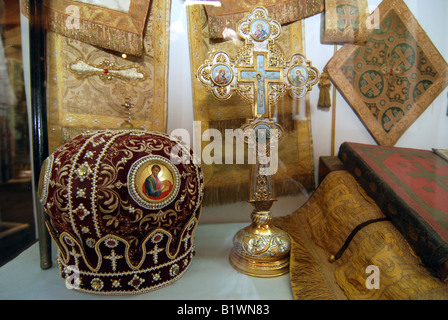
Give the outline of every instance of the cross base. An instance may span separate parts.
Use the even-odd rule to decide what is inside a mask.
[[[273,201],[254,201],[255,210],[251,214],[252,224],[238,231],[233,238],[233,247],[231,250],[229,258],[230,263],[237,271],[251,276],[262,277],[276,277],[289,273],[290,247],[290,239],[287,233],[276,227],[272,223],[272,215],[269,209]]]
[[[244,274],[251,276],[259,277],[268,278],[278,277],[289,273],[289,256],[280,260],[269,261],[262,259],[258,259],[251,257],[243,255],[232,247],[229,258],[230,264],[238,271]]]

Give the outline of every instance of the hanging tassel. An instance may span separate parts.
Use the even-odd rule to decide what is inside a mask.
[[[325,67],[322,73],[321,78],[319,84],[320,91],[318,103],[318,106],[324,108],[330,108],[331,106],[331,102],[330,93],[331,83],[329,75],[326,69]]]

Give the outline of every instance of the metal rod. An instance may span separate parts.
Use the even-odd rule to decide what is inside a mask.
[[[332,115],[331,144],[331,156],[334,156],[336,152],[335,140],[336,132],[336,97],[337,99],[336,92],[336,88],[334,84],[333,85],[333,92],[332,111]],[[338,50],[337,45],[334,45],[334,54],[336,54],[337,50]]]
[[[29,9],[30,67],[31,97],[31,131],[33,171],[33,182],[34,204],[37,222],[37,230],[39,242],[40,258],[40,265],[42,269],[47,269],[52,266],[51,255],[51,239],[48,231],[45,225],[46,218],[37,195],[40,171],[44,160],[48,157],[48,143],[47,120],[46,95],[46,74],[45,51],[45,36],[43,6],[43,0],[29,0]]]

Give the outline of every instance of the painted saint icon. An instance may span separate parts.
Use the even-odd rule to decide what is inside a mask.
[[[307,82],[308,78],[307,71],[304,67],[300,66],[294,66],[290,71],[288,75],[290,81],[292,85],[296,86],[300,86],[304,85]]]
[[[251,34],[254,39],[258,41],[263,41],[269,37],[269,25],[266,21],[262,20],[254,20],[251,25]]]
[[[163,156],[157,155],[148,155],[137,160],[130,168],[128,174],[128,190],[133,200],[143,207],[150,209],[160,209],[172,202],[179,192],[180,186],[179,182],[180,178],[179,173],[175,165],[169,160]]]
[[[142,192],[151,200],[159,200],[163,199],[169,195],[173,187],[172,178],[171,173],[160,165],[154,164],[150,168],[151,174],[145,179]]]
[[[232,80],[232,73],[229,67],[225,65],[221,64],[219,64],[214,67],[212,71],[212,78],[214,83],[220,86],[225,86],[229,84]]]

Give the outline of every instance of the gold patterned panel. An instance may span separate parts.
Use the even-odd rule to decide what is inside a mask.
[[[201,134],[209,128],[218,129],[222,134],[224,140],[225,129],[239,129],[252,115],[251,106],[238,95],[234,95],[228,99],[221,101],[217,100],[198,80],[195,76],[198,69],[209,57],[209,52],[227,52],[230,57],[236,57],[243,46],[244,42],[237,38],[223,42],[210,39],[206,12],[202,6],[188,6],[188,15],[194,113],[194,119],[201,122]],[[297,101],[292,100],[288,95],[284,95],[272,109],[272,113],[284,130],[284,134],[279,149],[280,166],[275,176],[276,191],[278,196],[297,193],[305,188],[314,190],[314,167],[310,117],[310,107],[308,98]],[[222,164],[203,164],[203,168],[206,179],[205,205],[248,200],[250,166],[246,158],[244,164],[225,164],[223,159]],[[277,40],[277,44],[282,48],[284,56],[290,58],[292,53],[303,52],[302,22],[300,21],[282,27],[282,34]],[[201,150],[208,145],[210,141],[202,141]],[[245,155],[249,154],[246,146]]]
[[[385,217],[377,205],[365,192],[350,173],[341,169],[328,174],[306,204],[290,215],[276,218],[274,224],[290,234],[292,239],[291,252],[291,285],[295,299],[375,300],[379,299],[396,300],[421,299],[448,299],[448,287],[425,267],[401,234],[390,221],[385,221],[370,223],[356,233],[340,257],[333,263],[329,263],[329,257],[339,251],[353,230],[363,222]],[[370,287],[369,277],[373,274],[368,267],[377,267],[379,288]]]
[[[369,35],[370,32],[368,23],[369,13],[368,4],[367,0],[325,0],[325,10],[321,17],[321,42],[325,44],[348,43],[364,43]]]
[[[403,0],[384,0],[372,14],[376,19],[375,26],[365,44],[346,44],[334,54],[326,66],[329,75],[333,83],[344,97],[375,140],[380,145],[393,147],[402,136],[423,113],[448,85],[448,64],[422,28],[416,18]]]
[[[448,300],[448,287],[436,277],[432,277],[430,272],[423,266],[420,260],[414,253],[409,245],[392,224],[388,223],[373,231],[367,237],[357,240],[353,255],[338,267],[335,274],[338,283],[350,299],[363,300],[380,300],[439,299]],[[359,270],[366,270],[369,265],[378,267],[378,289],[369,287],[365,284],[372,272],[359,272]]]
[[[129,56],[122,58],[122,52],[114,52],[106,51],[95,46],[52,32],[47,32],[47,63],[48,67],[47,92],[48,125],[49,139],[49,148],[51,152],[68,140],[87,130],[106,129],[118,128],[128,117],[128,111],[122,106],[130,96],[134,107],[131,112],[131,122],[135,127],[164,132],[166,128],[167,104],[168,52],[170,8],[171,1],[153,0],[151,4],[150,12],[145,29],[145,35],[143,41],[144,53],[141,57]],[[83,67],[89,66],[93,68],[94,72],[90,74],[83,74],[81,70],[73,71],[73,66],[80,61],[84,62]],[[106,68],[108,76],[100,75]]]

